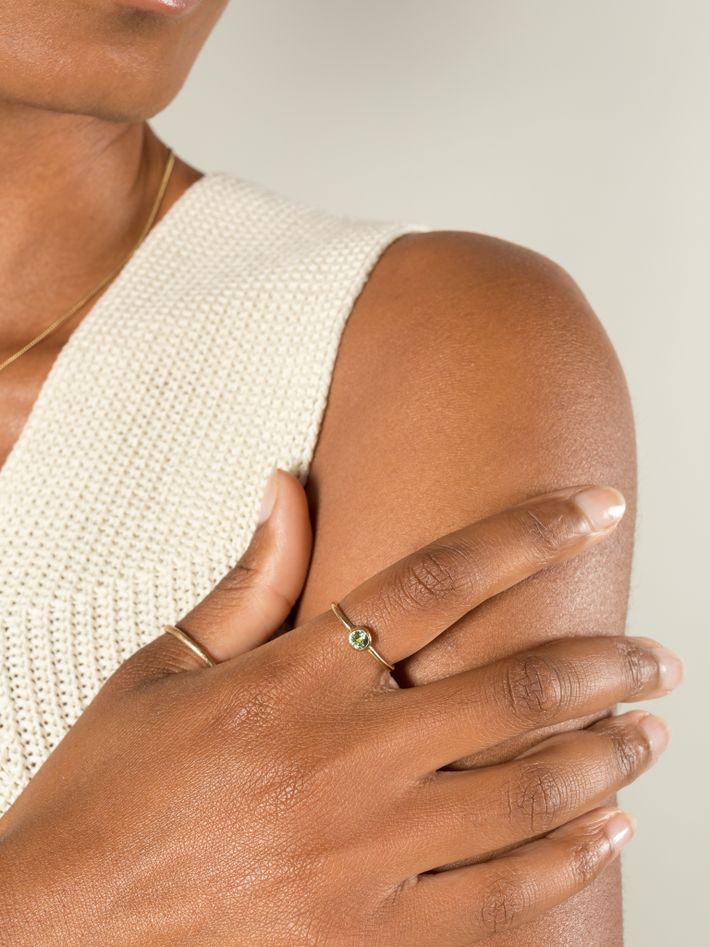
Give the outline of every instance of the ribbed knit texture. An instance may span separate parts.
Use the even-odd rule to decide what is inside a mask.
[[[339,217],[290,201],[254,183],[225,174],[210,174],[198,181],[176,202],[64,346],[0,475],[0,813],[6,809],[120,662],[201,600],[246,549],[256,523],[262,490],[271,468],[276,464],[305,480],[318,435],[342,329],[367,276],[388,243],[405,232],[427,230],[423,225]]]

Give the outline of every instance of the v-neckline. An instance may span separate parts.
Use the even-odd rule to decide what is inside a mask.
[[[185,207],[214,175],[208,172],[190,185],[171,205],[164,215],[159,219],[115,278],[85,315],[59,351],[41,385],[18,435],[0,468],[0,489],[21,458],[23,447],[45,406],[51,399],[55,380],[80,348],[81,341],[91,333],[99,323],[104,310],[121,290],[125,282],[130,279],[135,269],[141,265],[143,259],[180,215]]]

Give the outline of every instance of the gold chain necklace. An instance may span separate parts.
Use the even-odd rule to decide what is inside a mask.
[[[170,149],[158,191],[148,217],[138,240],[129,252],[116,267],[109,272],[96,286],[73,306],[69,311],[53,322],[37,336],[0,364],[0,371],[5,369],[29,350],[38,344],[78,312],[94,297],[116,277],[141,245],[154,224],[168,186],[175,162],[175,153]]]

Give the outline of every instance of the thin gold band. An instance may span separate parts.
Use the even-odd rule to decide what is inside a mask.
[[[348,642],[353,649],[359,651],[367,651],[383,666],[390,671],[394,671],[394,666],[388,663],[376,650],[372,645],[372,633],[370,629],[365,626],[356,626],[350,621],[336,602],[331,602],[331,608],[336,616],[348,631]]]
[[[208,667],[214,667],[217,663],[202,646],[196,642],[182,629],[174,625],[167,624],[163,626],[163,631],[171,635],[181,642],[185,646]]]

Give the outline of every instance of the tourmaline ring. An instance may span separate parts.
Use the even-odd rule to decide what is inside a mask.
[[[355,651],[368,651],[382,665],[391,672],[395,668],[387,662],[375,649],[372,644],[372,631],[366,627],[353,625],[336,602],[332,602],[331,608],[337,617],[345,627],[348,632],[348,643]]]

